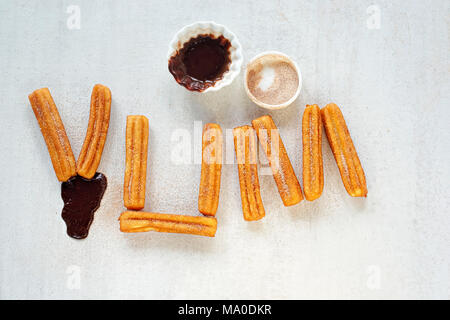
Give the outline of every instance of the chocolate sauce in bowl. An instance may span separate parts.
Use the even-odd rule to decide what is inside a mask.
[[[87,179],[77,175],[62,183],[61,188],[61,196],[64,202],[64,206],[62,212],[62,217],[66,224],[67,228],[67,234],[71,237],[77,239],[85,239],[88,235],[89,229],[94,217],[95,211],[99,208],[101,200],[107,187],[107,179],[103,174],[97,172],[92,179]]]
[[[231,62],[230,53],[231,44],[229,40],[222,36],[217,37],[211,34],[203,34],[191,39],[169,59],[169,70],[179,84],[192,91],[203,91],[208,88],[215,85],[216,82],[222,79],[223,75],[229,68]]]

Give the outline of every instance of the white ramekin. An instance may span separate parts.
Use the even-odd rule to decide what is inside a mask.
[[[302,87],[302,77],[300,69],[296,63],[290,57],[283,53],[276,51],[267,51],[261,53],[257,55],[247,64],[245,72],[244,80],[244,84],[245,90],[249,98],[256,104],[261,107],[272,110],[281,109],[287,107],[295,101],[299,95]],[[259,59],[267,55],[272,55],[280,57],[284,61],[289,63],[294,69],[297,73],[299,82],[298,87],[294,95],[287,101],[283,103],[276,105],[267,104],[258,100],[250,91],[248,87],[248,81],[247,83],[248,74],[252,65]]]
[[[216,91],[232,83],[240,72],[243,62],[243,58],[241,46],[236,36],[224,26],[211,21],[201,21],[186,26],[179,30],[172,40],[169,45],[168,60],[180,49],[182,48],[184,44],[192,38],[202,34],[212,34],[217,37],[222,36],[229,40],[231,44],[230,51],[230,56],[231,62],[229,68],[229,70],[224,73],[222,79],[216,82],[214,86],[210,87],[199,93],[202,93]]]

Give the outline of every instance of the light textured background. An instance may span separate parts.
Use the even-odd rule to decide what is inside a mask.
[[[449,191],[450,165],[449,1],[365,1],[79,1],[0,1],[0,166],[0,298],[20,298],[352,298],[450,298],[450,244]],[[278,50],[294,57],[302,70],[304,82],[300,98],[286,110],[270,112],[279,128],[297,174],[301,166],[300,118],[305,104],[336,102],[342,108],[368,179],[368,199],[352,199],[345,191],[327,142],[323,141],[325,185],[321,199],[284,209],[271,176],[261,176],[262,196],[267,216],[262,222],[246,223],[242,217],[236,165],[224,165],[218,219],[219,227],[215,238],[153,233],[120,234],[117,219],[123,208],[122,195],[125,117],[129,114],[145,114],[150,120],[149,163],[146,210],[197,215],[197,195],[200,171],[199,164],[175,165],[171,160],[171,135],[179,128],[194,133],[194,121],[217,122],[225,129],[245,124],[267,112],[252,104],[244,93],[242,75],[229,87],[208,95],[193,95],[177,85],[167,70],[166,55],[170,39],[182,26],[198,20],[213,20],[230,28],[241,41],[246,61],[264,50]],[[77,241],[67,237],[61,211],[60,187],[51,166],[47,150],[26,96],[35,89],[48,85],[60,112],[75,154],[80,151],[88,121],[90,93],[95,82],[110,86],[113,98],[111,122],[100,170],[108,176],[109,185],[87,240]],[[78,4],[81,10],[81,30],[69,30],[67,6]],[[380,29],[367,28],[368,6],[377,5],[380,12]],[[228,143],[228,154],[233,158],[233,145]],[[192,138],[198,146],[199,135]]]

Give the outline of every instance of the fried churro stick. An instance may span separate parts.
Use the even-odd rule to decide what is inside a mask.
[[[100,84],[94,86],[91,97],[90,112],[89,122],[85,139],[79,156],[76,164],[77,166],[77,174],[90,180],[95,174],[99,165],[107,135],[110,117],[111,99],[111,93],[109,88]]]
[[[364,172],[344,119],[340,109],[336,104],[330,102],[326,107],[322,108],[321,113],[322,119],[327,137],[339,169],[342,180],[347,191],[352,197],[363,197],[367,196],[367,187]]]
[[[139,210],[144,208],[145,200],[146,170],[147,172],[147,153],[148,145],[149,125],[148,120],[145,116],[139,115],[127,116],[126,137],[126,159],[124,185],[124,203],[127,208],[131,210]]]
[[[265,212],[260,193],[260,189],[257,166],[257,143],[254,129],[249,125],[238,127],[233,129],[234,141],[238,169],[242,208],[245,221],[252,221],[259,220],[265,216]]]
[[[265,152],[272,170],[273,176],[277,186],[280,195],[285,206],[291,206],[296,204],[303,200],[302,191],[280,136],[277,128],[272,119],[268,114],[252,121],[252,124],[257,134],[262,147]]]
[[[304,112],[302,122],[303,161],[303,192],[304,190],[306,200],[312,201],[320,197],[322,193],[324,184],[322,149],[322,125],[320,112],[320,108],[316,105],[307,105]]]
[[[222,132],[220,126],[216,124],[209,123],[204,126],[202,137],[202,161],[198,203],[198,209],[202,214],[210,216],[215,216],[218,207],[219,199],[222,162]]]
[[[127,233],[134,232],[142,232],[151,231],[173,233],[180,233],[214,237],[217,227],[217,221],[215,218],[211,217],[187,216],[183,215],[167,214],[144,212],[127,211],[122,213],[119,219],[120,223],[120,230]]]
[[[54,170],[59,181],[63,182],[76,175],[75,159],[63,124],[55,104],[48,88],[42,88],[35,91],[29,95],[29,99],[36,118],[39,124],[40,128],[48,149]]]

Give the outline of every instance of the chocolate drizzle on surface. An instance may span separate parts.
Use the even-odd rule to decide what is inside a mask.
[[[92,179],[87,179],[77,175],[62,183],[61,188],[61,196],[64,202],[64,207],[62,211],[62,217],[66,224],[67,228],[67,234],[71,237],[77,239],[85,239],[88,235],[89,229],[94,217],[95,211],[99,208],[101,200],[107,187],[107,178],[101,173],[97,172]]]
[[[230,50],[231,44],[229,40],[222,36],[217,37],[211,34],[203,34],[192,38],[181,47],[169,60],[169,70],[179,84],[187,88],[188,90],[201,92],[210,87],[215,85],[217,81],[222,79],[223,75],[229,68],[231,60],[230,55]]]

